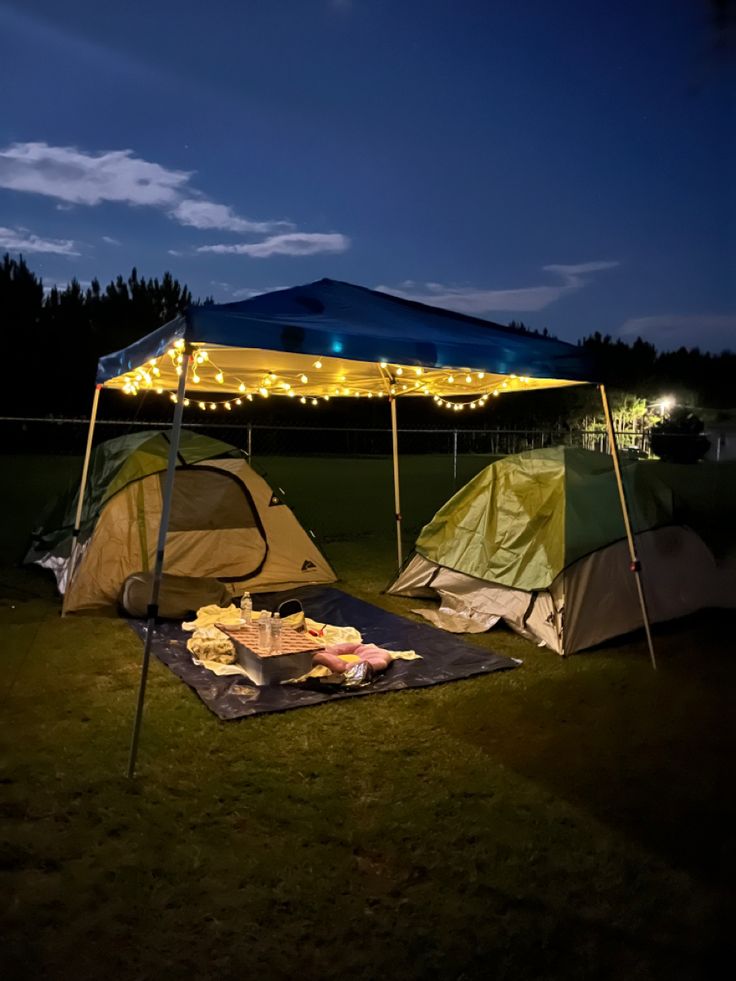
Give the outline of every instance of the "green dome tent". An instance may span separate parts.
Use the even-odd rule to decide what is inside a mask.
[[[637,628],[641,623],[638,600],[627,567],[625,532],[610,455],[575,448],[556,447],[513,455],[491,464],[454,495],[419,533],[414,553],[387,591],[396,595],[437,596],[442,600],[440,613],[427,612],[428,618],[450,629],[485,629],[501,617],[521,633],[565,655]],[[643,461],[622,466],[632,521],[644,567],[647,604],[653,622],[670,619],[707,606],[736,606],[736,579],[727,564],[719,563],[699,532],[683,523],[685,510],[691,525],[706,527],[703,513],[681,489],[706,473],[699,467],[669,467]]]
[[[218,440],[182,430],[166,546],[165,573],[195,585],[198,580],[219,580],[223,598],[249,590],[279,590],[301,585],[336,581],[332,568],[290,510],[251,467],[236,448]],[[167,432],[150,431],[120,437],[100,444],[92,455],[76,556],[72,571],[73,533],[78,494],[60,500],[45,517],[43,527],[36,532],[26,560],[53,570],[64,598],[63,613],[118,611],[128,577],[147,576],[154,567],[157,535],[162,513],[163,486],[170,446]]]

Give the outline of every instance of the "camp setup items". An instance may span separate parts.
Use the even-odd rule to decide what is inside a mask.
[[[72,567],[75,561],[100,392],[108,387],[133,396],[150,390],[170,399],[174,406],[168,463],[163,484],[154,571],[128,771],[134,773],[150,654],[155,632],[161,576],[168,561],[167,540],[185,409],[238,411],[254,399],[279,396],[303,407],[336,397],[384,398],[389,403],[392,433],[394,502],[398,567],[402,565],[402,547],[398,447],[397,401],[405,397],[429,398],[452,411],[479,409],[506,393],[595,382],[597,373],[583,350],[571,344],[343,282],[324,280],[260,295],[233,304],[191,305],[178,317],[125,348],[99,360],[73,532]],[[609,403],[602,384],[600,392],[626,532],[628,559],[653,667],[655,660],[641,578],[641,564],[628,515]]]
[[[579,651],[634,630],[642,624],[638,597],[627,567],[626,533],[618,501],[611,456],[577,448],[556,447],[507,456],[488,466],[450,499],[420,532],[413,554],[386,591],[394,595],[441,599],[440,611],[418,611],[437,625],[458,632],[490,628],[500,618],[522,635],[563,655]],[[652,622],[664,621],[711,606],[736,607],[736,568],[713,553],[730,532],[725,510],[734,507],[725,487],[729,474],[723,465],[676,466],[644,461],[622,466],[631,522],[647,575],[645,583],[647,608]],[[721,500],[724,520],[719,522],[712,510]],[[718,479],[720,490],[706,488],[712,479]],[[731,486],[736,487],[736,467],[730,474]]]
[[[207,707],[221,719],[226,720],[307,707],[336,699],[420,688],[518,667],[520,662],[465,642],[460,638],[443,633],[431,626],[390,613],[329,586],[302,587],[296,593],[307,617],[321,624],[331,624],[346,635],[364,636],[379,647],[415,651],[422,656],[415,660],[396,659],[388,670],[379,674],[367,685],[326,684],[324,678],[302,683],[256,685],[240,673],[216,673],[194,659],[187,648],[188,632],[173,620],[157,624],[151,647],[155,656],[194,691]],[[253,596],[256,609],[276,609],[280,599],[279,594]],[[130,620],[130,626],[144,641],[149,629],[145,620]],[[330,643],[323,638],[317,638],[321,646]],[[228,622],[228,630],[237,628]]]

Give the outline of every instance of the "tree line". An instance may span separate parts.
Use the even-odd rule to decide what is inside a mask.
[[[98,357],[124,347],[177,315],[192,303],[212,303],[211,297],[196,301],[187,286],[167,272],[159,279],[139,276],[135,267],[127,278],[120,276],[103,287],[96,278],[85,289],[74,279],[64,288],[45,289],[41,278],[22,259],[5,255],[0,266],[0,310],[6,379],[4,394],[5,415],[52,415],[79,414],[88,411]],[[612,390],[622,425],[638,419],[646,420],[647,412],[664,393],[709,415],[735,405],[736,353],[726,351],[716,355],[694,348],[662,352],[640,337],[631,343],[595,332],[577,343],[596,360],[598,378]],[[582,426],[600,419],[600,404],[594,389],[576,388],[495,399],[492,412],[479,416],[455,412],[451,425],[493,425]],[[428,409],[408,405],[403,411],[407,424],[420,419],[427,425]],[[260,420],[280,421],[282,407],[259,407]],[[539,334],[514,320],[508,325],[522,332]],[[158,412],[150,403],[147,415],[155,418]],[[117,400],[117,409],[124,412],[123,401]],[[343,416],[354,412],[342,407]]]

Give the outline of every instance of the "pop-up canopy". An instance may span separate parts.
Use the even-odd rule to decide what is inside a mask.
[[[573,345],[341,282],[324,279],[314,283],[261,295],[238,303],[191,307],[181,316],[123,350],[100,359],[97,382],[132,393],[146,388],[176,391],[184,344],[190,344],[196,359],[186,385],[192,401],[197,393],[217,393],[214,405],[249,395],[317,398],[404,395],[445,397],[457,406],[512,389],[551,387],[594,381],[592,369],[582,350]]]
[[[192,306],[182,315],[123,350],[100,359],[79,501],[80,518],[98,399],[102,387],[121,390],[131,395],[150,390],[170,397],[175,404],[170,453],[147,638],[129,772],[133,773],[151,638],[155,622],[179,435],[185,408],[238,410],[258,398],[282,397],[313,405],[337,397],[386,397],[390,403],[393,435],[395,504],[399,566],[402,560],[396,410],[396,400],[402,396],[429,397],[455,411],[481,409],[489,399],[508,392],[595,382],[593,368],[582,349],[560,341],[346,283],[325,279],[313,283],[265,294],[232,304]],[[611,447],[617,465],[616,446],[605,391],[601,388]],[[638,560],[627,520],[632,566],[638,574]],[[625,512],[624,490],[619,478],[620,499]]]

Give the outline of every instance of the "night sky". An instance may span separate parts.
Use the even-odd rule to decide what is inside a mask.
[[[0,4],[0,77],[4,94],[0,125],[0,251],[22,252],[47,285],[108,279],[135,266],[147,277],[169,269],[199,295],[225,301],[330,276],[505,322],[515,319],[573,341],[595,330],[630,339],[641,334],[662,349],[695,344],[713,350],[736,346],[735,74],[708,0],[646,0],[611,3],[483,0],[224,0],[193,5],[171,0],[128,0],[114,5],[93,0],[26,0]]]

